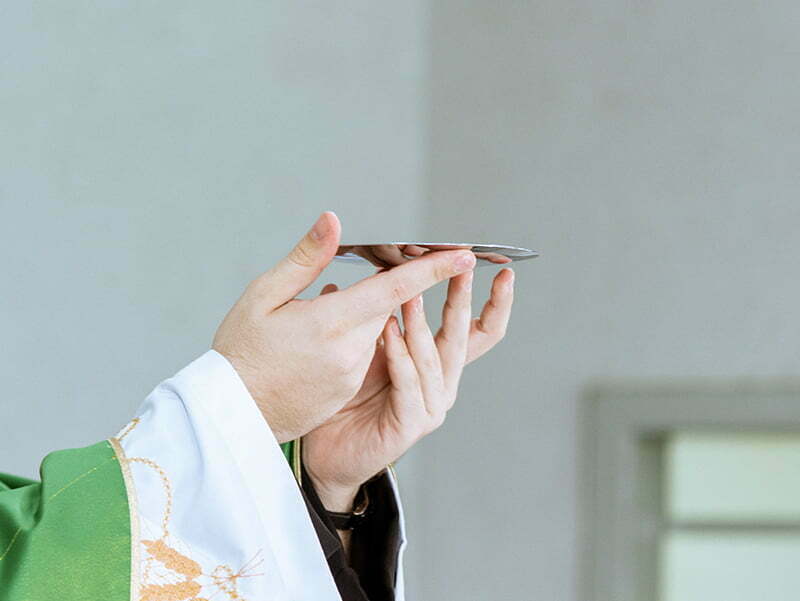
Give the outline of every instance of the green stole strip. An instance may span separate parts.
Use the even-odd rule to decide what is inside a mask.
[[[303,439],[298,439],[280,444],[281,449],[289,464],[299,485],[302,485],[302,479],[301,440]]]
[[[290,465],[292,465],[294,448],[294,441],[289,441],[291,442],[281,443],[280,446],[282,451]]]
[[[119,462],[111,445],[105,441],[85,448],[59,451],[49,454],[40,465],[41,482],[0,474],[0,601],[130,601],[131,553],[131,524],[125,484]]]

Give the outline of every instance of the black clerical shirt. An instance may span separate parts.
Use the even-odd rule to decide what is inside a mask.
[[[397,575],[398,556],[402,540],[399,522],[399,511],[387,471],[365,484],[370,501],[366,517],[352,532],[350,542],[350,561],[348,562],[341,540],[306,472],[303,467],[302,488],[309,513],[333,577],[343,601],[395,601],[394,592]]]

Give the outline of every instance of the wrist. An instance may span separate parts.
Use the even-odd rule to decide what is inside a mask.
[[[251,367],[250,363],[239,355],[226,349],[215,343],[211,348],[224,357],[234,369],[245,387],[267,425],[272,431],[278,443],[288,442],[297,438],[296,434],[278,426],[281,420],[274,414],[273,406],[278,403],[268,401],[266,391],[259,389],[258,369]]]
[[[360,489],[360,485],[353,487],[352,486],[332,485],[317,481],[312,478],[314,486],[323,505],[327,511],[345,513],[352,511],[354,503]]]
[[[345,513],[352,511],[355,499],[361,487],[360,483],[351,483],[338,481],[334,478],[321,476],[315,467],[314,461],[309,458],[309,446],[305,443],[302,447],[302,461],[305,473],[309,478],[324,508],[328,511]]]

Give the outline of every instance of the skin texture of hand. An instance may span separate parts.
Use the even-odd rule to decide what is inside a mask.
[[[404,327],[403,333],[395,316],[388,320],[363,385],[350,402],[325,423],[304,437],[303,448],[305,466],[326,508],[332,511],[350,511],[355,496],[361,484],[396,460],[421,438],[440,426],[456,398],[459,381],[464,365],[488,351],[505,335],[513,300],[513,271],[504,268],[494,279],[490,297],[478,319],[471,318],[472,271],[451,278],[442,317],[442,328],[433,336],[426,321],[421,295],[401,305]],[[335,290],[335,286],[329,285],[323,289],[323,297]]]
[[[295,439],[324,422],[354,396],[361,386],[376,349],[376,342],[393,310],[436,283],[472,269],[476,260],[469,251],[451,251],[430,256],[369,277],[345,289],[310,300],[294,298],[313,282],[334,257],[339,245],[341,226],[334,213],[324,213],[286,258],[251,283],[223,321],[215,335],[212,348],[227,358],[239,374],[279,442]]]

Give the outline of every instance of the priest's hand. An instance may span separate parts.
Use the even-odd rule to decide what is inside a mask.
[[[227,315],[215,335],[212,347],[228,359],[242,379],[278,440],[282,442],[301,436],[326,420],[343,406],[360,388],[375,352],[376,342],[388,318],[398,303],[406,302],[436,283],[472,269],[476,260],[470,251],[451,251],[436,253],[369,277],[346,289],[310,300],[293,298],[315,280],[336,254],[342,228],[334,213],[324,213],[308,233],[284,260],[251,283]]]
[[[396,460],[420,439],[440,426],[456,398],[459,381],[464,365],[485,353],[503,338],[508,323],[513,297],[513,271],[504,268],[495,278],[490,297],[478,319],[471,318],[472,271],[451,278],[443,312],[441,328],[434,337],[426,321],[421,295],[401,305],[404,327],[402,332],[394,315],[387,322],[362,387],[352,400],[325,423],[305,436],[302,447],[305,466],[324,505],[330,511],[350,511],[360,485]],[[323,289],[323,298],[336,289],[332,284]]]

